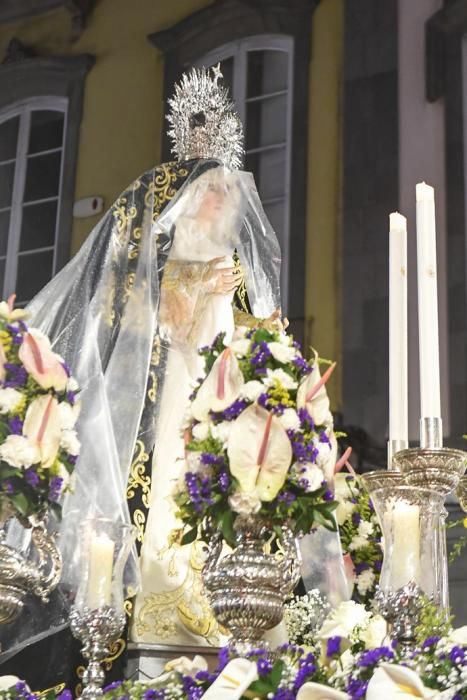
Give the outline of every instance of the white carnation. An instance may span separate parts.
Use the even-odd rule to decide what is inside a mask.
[[[225,421],[215,425],[213,425],[211,429],[211,433],[213,437],[221,442],[225,446],[227,443],[234,421]]]
[[[374,525],[370,522],[363,520],[361,520],[358,526],[358,534],[366,538],[373,533],[374,529]]]
[[[295,348],[289,346],[279,342],[272,342],[267,345],[274,359],[281,363],[286,364],[292,361],[296,355],[296,351]]]
[[[248,352],[250,348],[251,344],[251,340],[247,338],[241,338],[232,342],[231,342],[229,346],[238,357],[244,357]]]
[[[283,413],[283,414],[278,417],[280,421],[285,430],[298,430],[300,427],[300,420],[296,411],[292,408],[286,408]]]
[[[261,394],[265,392],[265,388],[264,384],[260,381],[256,380],[251,380],[244,384],[240,391],[240,397],[252,402],[256,401]]]
[[[291,469],[292,472],[297,479],[305,479],[308,481],[308,485],[306,489],[307,492],[312,492],[316,490],[321,486],[323,479],[323,473],[319,467],[312,463],[295,463]]]
[[[61,428],[64,430],[71,430],[73,429],[79,414],[79,407],[75,406],[71,406],[69,403],[63,402],[59,402],[58,407]]]
[[[75,430],[63,430],[61,434],[60,443],[60,447],[70,454],[75,456],[79,455],[80,451],[80,443],[77,434]]]
[[[229,497],[229,504],[233,511],[239,514],[249,515],[257,513],[261,507],[261,502],[256,495],[238,491]]]
[[[343,525],[355,508],[355,504],[349,501],[340,501],[335,511],[337,520],[339,526]]]
[[[292,342],[292,337],[288,335],[284,332],[279,333],[279,342],[283,345],[287,346],[291,346],[293,341]]]
[[[360,595],[365,595],[371,588],[374,584],[375,578],[375,574],[371,569],[367,569],[362,572],[357,576],[356,581],[357,588]]]
[[[273,370],[269,369],[267,371],[267,376],[264,382],[268,386],[272,385],[276,382],[279,382],[284,388],[289,389],[295,389],[298,385],[291,375],[281,369],[277,369]]]
[[[317,449],[316,464],[322,468],[326,467],[328,462],[331,455],[331,446],[328,442],[324,442],[319,440],[313,440],[314,447]]]
[[[66,389],[67,391],[71,391],[73,392],[78,391],[79,387],[78,383],[74,377],[70,377],[67,382]]]
[[[18,407],[21,402],[23,398],[22,394],[13,388],[5,388],[0,390],[0,413],[4,414],[9,413],[13,411]]]
[[[192,433],[193,437],[197,440],[202,441],[208,438],[210,430],[210,426],[208,422],[203,421],[194,425],[192,429]]]
[[[39,448],[34,444],[29,441],[26,437],[18,435],[9,435],[0,447],[0,459],[17,468],[26,467],[39,463],[41,457]]]
[[[344,601],[338,606],[324,622],[318,635],[320,639],[327,639],[333,636],[340,636],[348,640],[356,626],[360,627],[367,624],[371,614],[365,610],[365,607],[352,601]]]
[[[359,634],[360,639],[364,642],[366,649],[372,649],[377,648],[383,645],[387,634],[387,624],[383,617],[379,615],[374,615],[371,619],[368,624]],[[359,589],[362,596],[366,593]],[[357,577],[357,586],[360,577],[362,574]],[[368,573],[367,571],[362,573]],[[368,586],[367,591],[370,586]]]
[[[190,450],[187,450],[185,458],[186,463],[188,471],[194,472],[198,472],[202,470],[204,466],[201,461],[201,454],[202,453]],[[184,485],[184,479],[183,482]]]
[[[368,541],[366,537],[357,534],[353,538],[349,545],[349,549],[350,551],[354,551],[361,548],[366,546],[368,543]]]

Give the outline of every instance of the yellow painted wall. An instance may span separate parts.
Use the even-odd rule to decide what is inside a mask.
[[[322,0],[314,14],[312,37],[312,55],[310,75],[309,162],[307,190],[307,266],[305,311],[307,323],[307,344],[313,345],[323,357],[338,360],[338,366],[329,384],[329,388],[333,409],[340,411],[342,403],[340,359],[341,349],[340,257],[341,165],[342,155],[341,117],[341,102],[343,59],[343,26],[344,0]]]
[[[99,0],[84,32],[75,43],[71,43],[71,26],[69,13],[62,9],[16,23],[4,25],[0,28],[0,51],[4,50],[13,35],[42,55],[62,55],[90,53],[96,56],[96,63],[86,78],[83,118],[81,127],[75,198],[96,195],[104,196],[104,206],[108,207],[123,189],[142,172],[160,161],[160,145],[162,126],[162,114],[163,56],[147,41],[147,35],[170,26],[209,3],[208,0],[178,0],[174,2],[160,2],[156,0],[135,0],[134,4],[126,0]],[[99,217],[74,220],[72,248],[75,253]]]

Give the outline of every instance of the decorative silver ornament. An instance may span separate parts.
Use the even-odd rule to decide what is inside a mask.
[[[179,161],[196,158],[217,159],[231,169],[239,169],[243,161],[243,127],[234,109],[233,103],[229,97],[227,89],[218,83],[222,76],[219,65],[211,69],[201,68],[193,68],[188,73],[184,73],[180,81],[175,87],[174,96],[167,101],[171,109],[167,117],[171,127],[168,133],[173,142],[172,151]]]

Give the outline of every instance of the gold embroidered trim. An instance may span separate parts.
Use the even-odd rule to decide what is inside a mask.
[[[142,491],[142,495],[141,499],[144,506],[149,509],[149,499],[151,484],[151,480],[150,476],[146,474],[145,467],[150,455],[145,450],[144,443],[138,439],[135,446],[133,463],[131,465],[129,478],[127,486],[127,499],[131,500],[135,497],[137,488],[140,487]]]
[[[146,519],[146,517],[143,511],[139,509],[136,509],[133,515],[133,521],[137,529],[137,538],[136,536],[137,541],[142,543],[144,538],[144,534]]]

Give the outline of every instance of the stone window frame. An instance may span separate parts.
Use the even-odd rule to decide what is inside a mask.
[[[281,243],[284,250],[288,252],[290,245],[290,201],[291,179],[291,155],[293,96],[293,64],[294,44],[293,37],[281,35],[260,34],[231,42],[215,49],[198,60],[195,64],[210,66],[231,57],[235,59],[234,66],[235,75],[234,80],[234,93],[232,97],[237,107],[242,123],[247,125],[246,116],[246,79],[248,53],[252,51],[281,51],[288,54],[288,76],[291,86],[288,90],[286,112],[285,172],[284,193],[284,216]],[[282,255],[281,283],[282,289],[281,299],[284,313],[288,314],[288,293],[290,278],[289,255]]]
[[[62,7],[71,14],[73,38],[77,39],[83,30],[87,19],[95,4],[95,0],[2,0],[0,7],[0,23],[5,23],[27,18],[55,10]]]
[[[76,171],[78,156],[79,135],[83,106],[85,76],[95,63],[95,57],[86,54],[70,57],[28,58],[0,65],[0,114],[17,105],[25,104],[29,101],[46,98],[67,101],[67,118],[65,128],[62,167],[62,177],[60,197],[60,210],[57,219],[57,231],[54,272],[59,270],[69,261],[71,250],[71,240]]]
[[[290,190],[290,235],[288,255],[290,270],[288,289],[288,314],[291,330],[298,340],[304,341],[305,329],[305,293],[308,149],[309,66],[311,56],[312,16],[320,0],[248,0],[217,0],[210,5],[190,15],[173,26],[149,35],[148,40],[165,56],[163,93],[164,105],[171,94],[174,83],[179,80],[184,70],[197,63],[201,57],[226,44],[249,37],[264,35],[274,35],[292,37],[294,46],[293,65],[293,93],[292,144],[291,169],[293,173]],[[165,161],[171,158],[170,145],[165,129],[162,138],[162,156]]]

